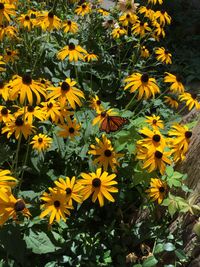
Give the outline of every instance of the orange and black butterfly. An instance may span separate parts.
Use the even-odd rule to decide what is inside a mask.
[[[118,116],[110,116],[107,114],[103,120],[101,124],[100,129],[101,131],[105,131],[107,133],[114,132],[118,130],[124,125],[128,123],[128,119]]]

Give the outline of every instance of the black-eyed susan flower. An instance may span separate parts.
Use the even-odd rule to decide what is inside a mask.
[[[5,61],[4,63],[3,58],[4,57],[0,56],[0,72],[4,72],[6,70],[5,67]]]
[[[126,35],[127,33],[127,32],[124,28],[117,26],[119,27],[117,27],[114,29],[113,29],[112,33],[111,33],[114,39],[117,39],[121,37],[122,36]]]
[[[0,106],[0,122],[4,122],[5,123],[9,122],[13,120],[13,115],[12,115],[10,110],[5,106]]]
[[[133,34],[137,35],[141,35],[139,36],[141,37],[145,36],[146,33],[151,31],[151,28],[149,27],[147,22],[143,22],[138,20],[133,26],[132,29]]]
[[[175,137],[175,139],[173,141],[173,145],[179,145],[180,149],[184,152],[186,153],[188,150],[189,145],[192,135],[192,131],[190,131],[188,127],[186,125],[174,124],[176,125],[172,125],[172,128],[168,133],[169,136]]]
[[[100,110],[96,110],[97,115],[93,120],[92,125],[94,125],[98,124],[100,126],[103,121],[106,117],[107,116],[113,116],[117,115],[117,111],[116,113],[113,109],[104,110],[98,109]]]
[[[50,119],[53,123],[57,123],[59,120],[61,116],[61,110],[60,103],[57,101],[50,99],[49,101],[45,102],[41,102],[40,106],[41,105],[42,106],[41,110],[44,112],[46,120]]]
[[[138,13],[143,14],[143,15],[151,20],[155,18],[154,17],[155,11],[150,8],[151,7],[145,6],[140,6],[138,10]]]
[[[84,178],[78,181],[78,183],[84,187],[81,191],[82,197],[83,195],[83,200],[85,200],[90,197],[91,194],[92,196],[92,202],[96,202],[97,198],[98,200],[101,208],[104,204],[104,199],[105,197],[108,201],[113,202],[115,201],[113,197],[110,193],[117,193],[118,189],[112,185],[117,185],[117,181],[113,180],[116,178],[116,174],[110,174],[110,175],[106,172],[102,172],[102,168],[98,168],[96,172],[97,173],[88,173],[90,174],[85,173],[81,173],[81,177]]]
[[[116,167],[119,166],[118,158],[124,157],[123,156],[123,154],[116,153],[112,145],[110,140],[103,134],[101,140],[99,138],[95,138],[97,145],[90,145],[91,150],[88,151],[88,155],[89,154],[96,156],[96,157],[93,162],[98,165],[98,166],[103,168],[104,171],[107,171],[109,167],[115,172],[116,171]]]
[[[148,49],[144,46],[143,45],[140,49],[140,53],[142,58],[148,58],[150,54]]]
[[[12,134],[14,134],[16,139],[18,139],[22,133],[25,139],[27,139],[29,135],[33,133],[35,127],[31,125],[27,122],[25,122],[20,116],[7,123],[6,124],[2,129],[2,134],[7,133],[7,138],[10,138]]]
[[[96,11],[101,14],[103,15],[101,16],[108,16],[111,14],[109,12],[101,8]]]
[[[150,78],[148,74],[146,73],[142,74],[138,73],[133,73],[133,74],[127,77],[124,81],[128,83],[127,84],[124,88],[124,90],[130,88],[130,92],[133,93],[137,91],[138,95],[138,100],[143,99],[141,98],[147,99],[153,96],[154,97],[156,93],[159,93],[160,91],[160,90],[156,82],[155,78]]]
[[[41,97],[42,95],[45,99],[46,97],[46,91],[44,87],[38,82],[34,81],[30,75],[26,74],[27,75],[21,76],[15,75],[11,81],[9,82],[10,90],[10,99],[13,100],[17,99],[19,97],[20,104],[22,104],[26,101],[28,101],[29,104],[32,105],[34,101],[33,95],[35,95],[37,100],[35,104],[39,104],[41,101]]]
[[[156,56],[157,60],[163,63],[168,64],[172,64],[172,54],[167,50],[163,47],[159,47],[161,48],[157,48],[155,51]]]
[[[37,16],[35,25],[41,27],[43,31],[50,31],[55,29],[57,30],[61,28],[61,21],[53,12],[53,11],[45,11],[43,12]]]
[[[96,94],[95,96],[91,98],[90,103],[90,107],[95,110],[98,111],[103,111],[103,108],[102,103],[98,96]]]
[[[197,98],[197,94],[193,93],[191,94],[187,92],[184,92],[186,93],[182,93],[179,97],[179,99],[182,103],[182,101],[185,102],[185,103],[189,110],[193,109],[195,107],[198,111],[200,108],[200,104]]]
[[[119,22],[123,25],[121,26],[125,26],[125,27],[129,25],[134,24],[138,18],[135,14],[133,14],[130,12],[126,13],[122,14],[123,15],[119,17]]]
[[[155,40],[159,42],[160,40],[160,38],[165,38],[166,35],[164,27],[160,25],[157,21],[153,21],[152,24],[154,28],[153,33],[152,31],[152,36]]]
[[[8,100],[9,96],[9,88],[6,83],[2,80],[0,78],[0,94],[2,98],[6,101]]]
[[[59,127],[62,128],[58,131],[58,135],[61,137],[66,138],[71,138],[69,139],[74,140],[75,136],[79,136],[80,134],[81,125],[77,123],[76,119],[70,120],[72,119],[67,119],[67,123],[65,124],[60,124]]]
[[[170,88],[170,90],[174,93],[184,93],[185,88],[184,87],[182,83],[182,80],[180,76],[178,75],[174,75],[170,73],[166,72],[166,76],[164,78],[164,82],[167,83],[171,83]]]
[[[136,142],[138,143],[136,144],[140,144],[148,148],[149,153],[153,152],[156,149],[154,148],[160,147],[164,149],[166,142],[164,137],[160,132],[159,130],[151,130],[146,127],[145,127],[139,131],[140,133],[145,138]]]
[[[45,151],[51,146],[52,140],[53,139],[44,134],[39,133],[39,134],[34,136],[31,141],[30,144],[32,144],[33,149],[34,149],[40,152],[43,151]]]
[[[4,56],[3,54],[3,58],[5,62],[6,63],[10,62],[14,63],[16,59],[17,60],[19,58],[18,56],[18,52],[19,51],[15,50],[6,49]]]
[[[34,124],[33,123],[36,117],[39,121],[44,121],[46,116],[46,115],[42,109],[38,106],[34,107],[34,106],[29,105],[18,109],[16,113],[15,112],[15,116],[22,116],[25,120],[26,121],[30,124]]]
[[[76,182],[76,179],[74,175],[71,179],[68,177],[64,178],[66,179],[60,178],[54,182],[58,189],[64,191],[66,195],[67,205],[68,203],[71,207],[73,205],[72,201],[74,201],[78,203],[82,203],[82,197],[80,193],[82,188],[83,188],[80,184]]]
[[[3,225],[7,220],[12,219],[16,221],[18,220],[19,215],[22,215],[28,218],[30,218],[31,215],[27,207],[26,208],[26,204],[23,199],[16,199],[9,191],[8,193],[8,198],[6,201],[2,199],[0,199],[0,225]]]
[[[61,219],[65,221],[67,220],[66,215],[70,216],[70,212],[69,209],[73,209],[73,207],[67,204],[67,201],[65,192],[62,190],[57,189],[59,188],[48,188],[50,193],[44,192],[40,199],[45,203],[41,205],[41,209],[43,210],[40,215],[40,218],[45,218],[43,217],[49,216],[49,224],[52,224],[54,221],[55,220],[59,223]]]
[[[146,159],[144,160],[143,167],[145,170],[146,168],[149,173],[155,170],[159,170],[162,175],[164,174],[166,168],[166,164],[167,164],[171,165],[172,161],[169,158],[170,154],[171,156],[171,151],[166,152],[161,148],[157,148],[153,151],[155,152],[148,153]]]
[[[84,94],[82,91],[75,87],[76,83],[77,82],[70,79],[71,78],[66,78],[65,81],[61,82],[59,87],[51,87],[47,88],[50,92],[48,96],[48,99],[52,99],[53,100],[58,99],[59,102],[62,107],[69,103],[72,108],[75,109],[76,109],[76,105],[80,106],[82,105],[81,100],[81,99],[85,99]]]
[[[151,178],[150,187],[150,188],[145,191],[148,194],[152,201],[157,201],[159,205],[160,204],[161,204],[164,198],[166,197],[167,193],[167,184],[161,180],[156,178]]]
[[[29,32],[32,28],[32,23],[31,16],[30,16],[27,14],[21,14],[19,18],[18,19],[20,27],[22,27],[28,30]]]
[[[68,33],[68,32],[72,33],[76,33],[78,30],[78,25],[77,23],[70,20],[66,20],[68,21],[64,22],[62,28],[63,26],[64,33]]]
[[[91,4],[87,2],[85,2],[82,4],[77,6],[76,10],[75,8],[75,13],[78,15],[85,16],[87,14],[91,12]]]
[[[179,105],[179,104],[175,98],[171,96],[164,96],[164,100],[165,98],[164,102],[167,104],[172,108],[173,108],[177,109]]]
[[[7,188],[16,186],[17,182],[18,182],[16,178],[15,178],[11,175],[11,171],[9,170],[1,170],[0,168],[0,188]]]
[[[158,20],[161,26],[162,25],[164,26],[166,24],[171,24],[171,19],[170,15],[165,11],[164,10],[160,11],[156,11],[154,15],[154,18]]]
[[[5,36],[6,37],[9,39],[15,39],[13,38],[17,39],[18,30],[15,26],[7,25],[9,26],[4,26],[0,24],[0,40],[3,40]]]
[[[159,4],[161,5],[163,2],[163,0],[148,0],[148,3],[150,3],[154,5]]]
[[[88,55],[87,51],[80,46],[73,43],[69,43],[69,45],[65,46],[57,53],[57,58],[60,60],[64,60],[67,56],[70,62],[72,62],[72,61],[76,62],[80,59],[84,61],[84,57],[87,53]]]
[[[11,4],[5,3],[1,1],[0,4],[0,24],[3,24],[3,20],[4,18],[8,21],[12,20],[10,18],[10,16],[11,16],[16,14],[15,7],[15,5]]]
[[[89,53],[85,55],[84,60],[87,62],[97,61],[98,60],[98,56],[92,53]]]
[[[164,125],[162,119],[161,121],[160,116],[156,116],[154,113],[152,116],[146,116],[146,118],[145,122],[147,122],[151,127],[152,125],[153,129],[157,129],[159,128],[164,129]]]

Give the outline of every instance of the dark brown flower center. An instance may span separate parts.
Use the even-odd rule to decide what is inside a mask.
[[[100,187],[101,185],[101,180],[98,178],[94,178],[92,182],[92,185],[96,188]]]
[[[45,84],[45,80],[43,78],[40,82],[43,84]]]
[[[66,188],[66,190],[65,190],[67,195],[70,195],[72,192],[71,188]]]
[[[111,150],[108,149],[104,151],[104,155],[107,157],[110,157],[112,154]]]
[[[165,55],[168,55],[170,52],[167,50],[165,50],[164,54],[165,52]]]
[[[157,159],[161,159],[163,155],[163,153],[159,151],[157,151],[155,152],[155,156]]]
[[[86,4],[82,4],[82,9],[85,9],[87,7]]]
[[[190,131],[186,131],[185,133],[185,137],[189,139],[190,137],[191,139],[192,133],[191,131]]]
[[[106,115],[106,111],[102,111],[104,112],[101,112],[101,116],[103,119]]]
[[[130,14],[127,14],[126,17],[128,20],[130,18]]]
[[[43,142],[43,138],[39,137],[41,138],[38,138],[38,143],[42,143]]]
[[[12,54],[13,53],[9,50],[5,52],[8,54],[6,55],[11,56]]]
[[[47,106],[50,110],[53,106],[53,103],[48,103]]]
[[[0,10],[4,10],[4,4],[2,3],[0,3]]]
[[[69,128],[69,133],[73,134],[75,131],[76,130],[72,127]]]
[[[176,78],[177,82],[182,82],[182,77],[180,75],[176,75]]]
[[[56,208],[60,207],[60,201],[56,200],[55,202],[54,200],[54,207]]]
[[[162,185],[160,188],[159,186],[159,191],[160,193],[164,193],[165,191],[165,189]]]
[[[140,26],[144,27],[142,26],[144,26],[144,22],[140,22]]]
[[[147,83],[149,81],[149,77],[147,73],[144,73],[141,77],[141,81],[145,83]]]
[[[34,107],[29,105],[27,109],[28,112],[34,112]]]
[[[0,80],[0,88],[1,90],[4,86],[4,84],[3,80]]]
[[[32,82],[32,78],[28,75],[24,75],[22,78],[22,80],[23,84],[30,85]]]
[[[101,100],[97,100],[96,103],[98,106],[101,105]]]
[[[67,23],[70,27],[72,23],[70,20],[69,21],[68,19]]]
[[[69,91],[70,87],[70,85],[66,82],[62,82],[61,86],[61,90],[66,92]]]
[[[27,14],[25,17],[26,22],[27,21],[31,20],[30,19],[30,18]]]
[[[161,140],[161,139],[160,135],[156,134],[153,136],[153,141],[158,142]]]
[[[8,115],[8,110],[5,106],[3,109],[2,107],[1,114],[5,116],[6,115]]]
[[[113,20],[111,19],[107,21],[109,25],[110,24],[113,24]]]
[[[54,15],[52,11],[51,10],[48,14],[48,17],[52,19],[53,19]]]
[[[69,49],[70,51],[75,50],[75,46],[74,43],[69,43]]]
[[[19,212],[23,211],[25,207],[25,203],[21,200],[18,200],[15,204],[14,206],[14,210],[17,212]]]
[[[22,118],[21,117],[17,117],[16,122],[15,120],[15,125],[19,127],[22,126],[23,126],[24,122]]]
[[[195,100],[197,99],[197,94],[195,93],[191,93],[191,97]]]
[[[157,120],[155,118],[152,122],[153,124],[157,124]]]
[[[165,13],[165,10],[161,10],[161,12],[164,16]]]

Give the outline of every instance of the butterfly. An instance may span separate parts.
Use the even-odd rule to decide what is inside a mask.
[[[118,116],[112,116],[106,115],[106,116],[103,120],[101,124],[100,129],[101,131],[105,131],[107,133],[114,132],[120,129],[123,125],[128,123],[128,119]]]

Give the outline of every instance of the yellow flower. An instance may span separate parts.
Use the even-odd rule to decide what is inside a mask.
[[[49,220],[49,224],[52,224],[54,221],[55,219],[58,223],[62,218],[65,222],[66,220],[66,215],[70,216],[70,212],[69,209],[73,209],[73,207],[67,204],[67,201],[65,193],[63,190],[59,190],[56,188],[49,188],[49,193],[44,192],[41,198],[41,200],[45,202],[46,203],[41,205],[41,209],[45,209],[41,212],[40,217],[41,218],[42,218],[48,215],[50,215]]]
[[[134,73],[126,78],[125,81],[125,82],[129,83],[125,86],[124,90],[130,88],[130,92],[133,93],[136,91],[138,91],[138,100],[142,99],[144,96],[144,99],[147,99],[151,97],[152,96],[154,97],[156,93],[159,93],[160,91],[155,79],[154,78],[150,78],[148,74],[146,73],[142,74],[138,73]]]
[[[152,37],[157,41],[159,42],[160,40],[160,38],[165,38],[166,34],[163,26],[162,26],[158,23],[156,22],[158,21],[153,21],[152,26],[153,24],[154,30],[152,34]]]
[[[155,52],[157,56],[156,55],[157,60],[162,62],[166,64],[172,64],[172,60],[171,59],[172,55],[167,49],[166,51],[164,47],[162,47],[157,49],[156,48]]]
[[[149,3],[156,5],[157,3],[161,5],[163,2],[163,0],[148,0],[148,4]]]
[[[72,33],[76,33],[78,30],[78,25],[77,23],[70,20],[66,20],[68,21],[64,22],[62,27],[64,28],[64,33],[68,33],[68,32]]]
[[[77,82],[70,79],[71,78],[66,78],[61,84],[60,82],[60,86],[56,87],[50,87],[46,89],[51,91],[48,96],[48,100],[49,99],[53,100],[58,99],[58,102],[59,100],[62,107],[66,105],[66,103],[69,103],[72,108],[75,109],[76,109],[76,105],[81,106],[82,104],[80,99],[85,99],[84,94],[82,91],[75,87],[76,83]]]
[[[5,106],[0,106],[0,122],[4,122],[5,123],[9,122],[13,120],[13,116],[14,115],[10,114],[10,110],[6,108],[8,107]]]
[[[84,58],[86,62],[97,61],[98,60],[98,56],[92,53],[91,54],[87,53],[89,54],[86,54]]]
[[[91,7],[90,3],[84,2],[83,4],[79,5],[78,6],[75,10],[75,13],[78,15],[84,16],[89,13],[91,12]]]
[[[140,50],[141,56],[141,57],[146,58],[148,58],[150,54],[148,49],[144,46],[142,46]]]
[[[39,152],[47,150],[51,145],[52,141],[52,138],[51,138],[46,135],[39,133],[40,134],[36,135],[33,137],[31,142],[29,143],[33,145],[33,149],[38,150]]]
[[[176,99],[171,96],[164,96],[165,100],[164,102],[170,106],[171,107],[177,109],[179,105]]]
[[[176,76],[170,73],[166,72],[166,76],[164,78],[164,82],[167,83],[171,83],[170,88],[170,90],[174,93],[184,93],[184,89],[185,91],[183,84],[182,84],[180,76],[176,75]]]
[[[59,131],[58,130],[58,135],[61,137],[65,138],[69,137],[70,139],[74,140],[74,137],[80,135],[80,134],[79,130],[80,132],[81,125],[76,122],[76,119],[73,120],[67,119],[67,124],[61,124],[58,126],[62,129]]]
[[[184,93],[179,96],[179,100],[182,102],[183,101],[187,102],[185,103],[189,110],[193,109],[195,107],[198,111],[200,108],[200,104],[197,98],[197,94],[193,93],[192,94],[188,93],[184,92],[186,93]]]
[[[118,114],[112,109],[107,110],[99,109],[100,110],[96,110],[97,115],[93,120],[92,125],[98,124],[100,126],[103,121],[107,115],[110,116],[114,116]]]
[[[8,22],[12,19],[10,19],[10,14],[11,16],[16,14],[15,9],[15,5],[11,4],[4,3],[0,2],[0,23],[2,26],[3,22],[4,17]]]
[[[0,79],[0,94],[2,98],[6,101],[8,100],[9,96],[9,88],[5,82],[4,81]]]
[[[50,99],[50,100],[46,102],[42,102],[41,104],[42,108],[41,109],[45,114],[46,120],[50,119],[53,123],[57,123],[61,116],[61,109],[60,104],[57,100],[57,102],[54,100]]]
[[[0,56],[0,72],[4,72],[6,70],[5,67],[5,61],[4,63],[3,58],[4,57]]]
[[[123,15],[119,17],[119,21],[122,25],[123,26],[128,26],[130,24],[134,24],[138,18],[135,14],[133,14],[130,12],[126,13],[123,14]]]
[[[57,30],[61,28],[61,20],[55,15],[54,15],[53,11],[46,11],[42,13],[36,18],[36,22],[35,25],[41,27],[43,31],[50,31],[55,29]]]
[[[154,18],[158,20],[160,24],[161,25],[170,24],[171,22],[171,18],[167,12],[163,10],[161,11],[156,11],[154,15]]]
[[[24,122],[22,118],[20,117],[18,117],[13,120],[7,123],[2,129],[2,134],[6,133],[7,131],[7,138],[10,138],[12,134],[15,134],[15,138],[18,139],[21,133],[23,135],[25,139],[27,139],[29,135],[33,133],[35,127],[31,125],[27,122]]]
[[[88,154],[95,155],[96,157],[94,160],[94,164],[96,164],[100,167],[103,167],[103,170],[106,171],[108,170],[108,167],[111,167],[112,171],[116,172],[116,166],[119,166],[118,158],[124,157],[123,156],[123,154],[120,154],[116,153],[112,145],[110,140],[108,140],[104,133],[102,136],[102,140],[98,139],[100,138],[95,138],[97,145],[90,145],[91,149],[91,150],[88,151]]]
[[[2,41],[5,36],[9,39],[17,38],[18,29],[14,26],[8,25],[10,26],[5,27],[0,25],[0,41],[1,39]]]
[[[102,103],[98,96],[96,94],[92,99],[91,97],[90,103],[90,107],[95,110],[97,111],[101,111],[99,112],[103,111]]]
[[[101,16],[108,16],[111,14],[109,12],[101,8],[96,11],[101,14],[103,15]]]
[[[75,61],[73,62],[77,62],[80,59],[84,61],[84,55],[88,54],[87,51],[80,46],[78,44],[77,46],[73,43],[69,43],[69,45],[65,46],[58,52],[57,57],[58,59],[63,61],[66,57],[68,57],[70,62]]]
[[[146,122],[154,128],[152,129],[157,129],[159,128],[164,129],[164,125],[162,120],[160,120],[160,116],[157,116],[153,114],[152,116],[146,116],[147,120],[144,121]]]
[[[6,63],[10,62],[14,63],[17,58],[18,60],[18,53],[17,49],[16,51],[14,50],[6,49],[6,53],[4,54],[3,58]]]
[[[166,196],[167,192],[167,184],[159,179],[155,178],[151,178],[150,187],[150,188],[145,191],[149,196],[152,200],[153,201],[157,201],[159,205],[160,204],[161,204],[163,200]]]
[[[18,182],[17,179],[12,176],[11,177],[11,172],[8,170],[1,170],[0,168],[0,188],[7,188],[16,186],[17,182]],[[0,198],[2,198],[1,195],[0,193]],[[3,198],[4,200],[4,197]]]
[[[29,218],[31,215],[23,199],[17,199],[9,192],[7,192],[8,196],[8,198],[6,201],[2,199],[0,199],[0,225],[2,225],[8,220],[11,218],[17,221],[19,214],[23,214],[24,216]]]
[[[124,28],[118,27],[114,29],[113,29],[112,33],[111,33],[114,39],[117,39],[126,34],[127,34],[127,32]]]
[[[155,170],[159,169],[160,173],[163,175],[165,171],[166,167],[166,163],[167,164],[171,165],[172,161],[168,158],[171,154],[171,152],[164,152],[162,148],[156,148],[156,149],[154,152],[148,153],[146,158],[143,164],[143,168],[146,169],[147,167],[147,170],[149,173]]]
[[[41,121],[44,121],[46,116],[46,115],[42,109],[38,106],[34,107],[34,106],[29,105],[18,109],[16,113],[15,112],[15,116],[22,116],[22,117],[24,116],[25,121],[26,121],[31,125],[34,121],[35,117],[36,118]]]
[[[140,37],[143,37],[146,33],[151,31],[151,28],[149,27],[147,22],[143,22],[138,20],[134,25],[132,28],[133,34],[138,35],[140,35]]]
[[[84,187],[81,191],[81,193],[83,196],[83,200],[85,200],[90,197],[91,194],[92,196],[92,202],[96,202],[97,197],[101,208],[104,204],[104,198],[108,199],[109,201],[113,202],[115,201],[113,197],[110,193],[117,193],[118,189],[112,186],[117,184],[117,181],[113,180],[116,178],[116,174],[112,174],[110,175],[106,172],[102,172],[102,168],[98,168],[100,169],[97,169],[96,173],[88,173],[90,174],[85,173],[81,173],[82,179],[81,179],[77,182]]]
[[[46,97],[46,92],[45,88],[43,88],[39,82],[34,81],[30,75],[26,74],[27,75],[21,76],[23,77],[16,75],[13,78],[9,83],[10,89],[11,87],[10,94],[10,99],[13,100],[17,99],[19,95],[20,104],[23,104],[27,99],[28,101],[28,102],[31,106],[33,103],[33,94],[35,95],[37,100],[36,102],[38,105],[41,101],[41,94],[45,99]]]
[[[151,20],[155,18],[154,17],[155,11],[153,10],[149,7],[145,6],[141,6],[138,11],[140,14],[145,14],[143,15]]]
[[[27,31],[30,31],[32,27],[32,22],[31,17],[27,14],[20,14],[22,15],[18,18],[19,24],[20,26],[25,28],[29,30]]]
[[[76,201],[78,203],[82,203],[82,197],[80,193],[82,188],[82,187],[78,182],[77,184],[76,179],[74,175],[71,179],[71,181],[69,177],[66,177],[65,181],[63,178],[59,178],[58,180],[54,182],[58,189],[64,191],[66,195],[67,204],[71,206],[72,206],[72,200]]]

